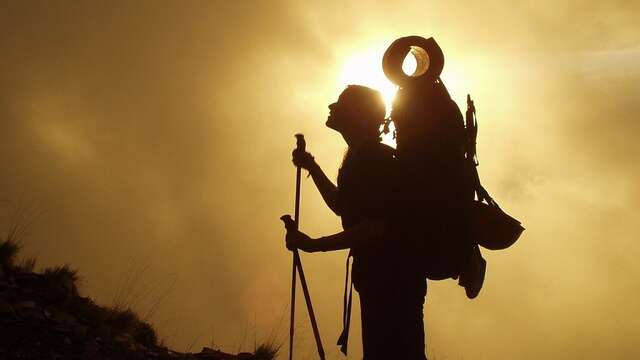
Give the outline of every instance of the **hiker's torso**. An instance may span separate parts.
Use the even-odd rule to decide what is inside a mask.
[[[350,148],[339,171],[338,180],[338,196],[343,228],[348,229],[367,219],[391,219],[394,215],[394,211],[398,208],[396,188],[398,170],[393,148],[378,142],[369,142],[354,148]],[[383,286],[395,276],[399,275],[398,266],[392,265],[401,262],[400,255],[402,244],[399,238],[388,230],[381,241],[363,241],[360,246],[351,248],[351,254],[354,258],[352,275],[354,284],[358,290],[365,286]]]
[[[353,281],[358,291],[364,287],[384,287],[386,282],[421,274],[425,271],[433,272],[431,268],[446,269],[445,273],[455,272],[462,253],[460,248],[465,246],[463,232],[465,228],[462,220],[468,198],[466,184],[460,182],[461,176],[456,174],[456,163],[449,167],[447,161],[454,161],[446,156],[438,161],[421,162],[415,159],[407,163],[397,159],[393,148],[377,142],[371,142],[348,150],[338,175],[338,196],[343,228],[348,229],[366,219],[387,219],[389,226],[381,241],[363,241],[360,246],[350,249],[353,256]],[[422,256],[427,253],[433,255],[429,257]]]
[[[394,150],[388,146],[377,142],[369,142],[348,150],[338,174],[338,198],[343,228],[347,229],[366,219],[386,217],[392,210],[392,197],[391,188],[394,182],[395,168]]]

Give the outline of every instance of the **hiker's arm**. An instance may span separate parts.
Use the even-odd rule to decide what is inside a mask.
[[[340,250],[356,247],[366,242],[371,245],[381,239],[386,225],[385,221],[377,220],[369,220],[361,223],[350,229],[331,235],[314,239],[299,231],[295,230],[287,232],[286,241],[287,248],[291,250],[296,248],[306,252],[312,252]]]
[[[327,176],[316,162],[311,154],[307,152],[299,152],[298,150],[294,150],[292,154],[293,158],[293,162],[295,166],[299,166],[309,171],[312,178],[322,197],[327,205],[335,214],[340,215],[340,211],[337,199],[338,193],[337,188]]]
[[[309,169],[311,175],[313,180],[321,195],[327,205],[336,215],[340,215],[340,211],[337,200],[338,194],[338,189],[322,170],[318,164],[314,162],[314,166]]]

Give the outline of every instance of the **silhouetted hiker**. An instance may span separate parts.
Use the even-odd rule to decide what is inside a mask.
[[[444,55],[434,39],[410,36],[396,39],[383,55],[383,69],[387,77],[399,87],[395,97],[390,119],[385,119],[385,109],[379,93],[363,86],[349,86],[330,107],[327,126],[340,132],[349,146],[338,176],[337,188],[325,175],[309,153],[297,149],[293,154],[294,165],[308,169],[327,204],[334,212],[342,217],[344,232],[314,240],[297,230],[290,217],[283,217],[287,230],[287,247],[310,251],[324,251],[349,248],[354,259],[352,275],[355,288],[360,294],[364,356],[365,360],[382,359],[425,359],[424,348],[423,304],[426,293],[426,280],[456,279],[471,300],[478,295],[484,282],[486,262],[482,257],[480,246],[492,250],[504,249],[514,244],[524,229],[519,221],[506,214],[482,186],[477,171],[476,139],[478,127],[474,102],[467,96],[467,111],[464,120],[457,104],[452,100],[440,76],[444,63]],[[346,355],[351,302],[351,286],[348,280],[348,257],[344,304],[344,330],[338,342]],[[395,126],[394,136],[397,146],[395,150],[380,143],[379,129],[384,122],[385,131],[392,119]],[[418,63],[414,74],[405,74],[401,65],[410,51]]]
[[[342,220],[344,232],[314,240],[300,231],[288,231],[287,236],[287,247],[310,252],[349,249],[353,260],[352,283],[360,295],[364,360],[389,359],[424,360],[424,340],[423,307],[426,290],[425,276],[416,267],[410,249],[399,236],[391,218],[396,215],[398,196],[398,170],[393,148],[381,143],[379,130],[385,119],[385,107],[379,92],[363,86],[350,85],[340,95],[337,102],[329,105],[330,113],[326,125],[340,133],[348,144],[348,149],[339,172],[336,186],[329,180],[309,152],[293,151],[293,164],[309,171],[325,202]],[[351,283],[346,280],[344,304],[345,312],[343,320],[345,328],[339,340],[342,352],[346,353],[351,302]],[[349,262],[347,258],[347,279]]]

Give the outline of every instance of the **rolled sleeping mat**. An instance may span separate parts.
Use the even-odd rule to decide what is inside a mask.
[[[401,87],[405,87],[426,82],[433,82],[438,79],[442,71],[444,64],[444,56],[442,50],[432,37],[427,39],[419,36],[408,36],[397,39],[393,42],[384,53],[382,65],[384,73],[390,81]],[[405,74],[402,68],[403,62],[410,51],[416,59],[417,65],[415,72],[410,75]]]

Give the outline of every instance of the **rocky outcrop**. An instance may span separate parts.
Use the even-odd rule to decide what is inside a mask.
[[[234,360],[242,359],[267,360],[274,359],[276,350],[264,345],[254,353],[227,354],[214,349],[204,348],[198,353],[184,353],[173,351],[158,343],[155,331],[150,324],[142,320],[131,310],[110,308],[97,305],[88,297],[79,296],[75,283],[77,279],[76,273],[67,266],[48,269],[40,273],[33,272],[33,260],[30,266],[14,266],[10,258],[0,259],[0,359],[185,359]],[[0,244],[1,248],[6,244]]]

